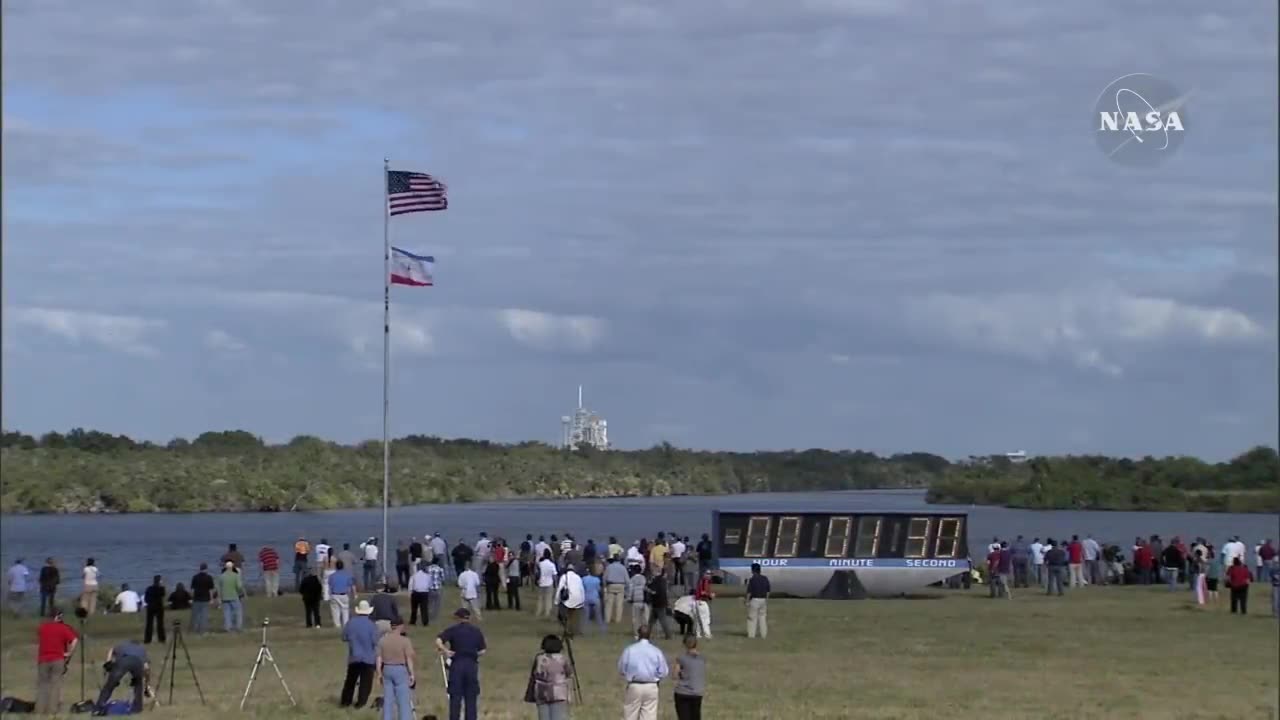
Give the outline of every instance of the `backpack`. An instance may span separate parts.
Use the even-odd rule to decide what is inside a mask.
[[[27,714],[34,713],[35,709],[35,703],[19,699],[11,696],[0,698],[0,714]]]

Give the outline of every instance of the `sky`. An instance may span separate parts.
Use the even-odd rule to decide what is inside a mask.
[[[148,1],[5,0],[3,14],[3,426],[33,433],[83,426],[155,441],[238,427],[278,443],[303,433],[348,442],[382,437],[383,166],[432,173],[449,184],[450,209],[392,218],[391,244],[436,258],[436,287],[392,290],[390,433],[555,442],[583,384],[586,405],[607,419],[614,445],[748,450],[825,447],[964,456],[1006,452],[1228,457],[1277,437],[1277,4],[1014,0],[560,1],[385,0],[374,5],[318,0],[298,9],[248,0]],[[1141,71],[1188,92],[1181,145],[1159,167],[1125,167],[1097,148],[1095,100],[1116,77]]]

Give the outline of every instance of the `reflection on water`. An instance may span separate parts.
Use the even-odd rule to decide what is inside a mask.
[[[459,536],[471,540],[482,530],[516,543],[527,534],[573,533],[580,542],[616,537],[624,544],[662,530],[695,536],[709,531],[711,510],[809,510],[822,512],[915,511],[965,511],[970,516],[969,541],[973,557],[980,557],[991,536],[1061,537],[1089,533],[1101,541],[1113,541],[1125,546],[1135,535],[1202,536],[1219,545],[1232,534],[1240,534],[1250,547],[1261,538],[1280,536],[1275,515],[1129,512],[1032,511],[997,508],[927,505],[920,490],[763,494],[727,496],[496,502],[392,508],[389,535],[395,539],[441,531],[452,544]],[[213,564],[233,541],[249,559],[249,579],[257,578],[256,550],[270,543],[284,555],[284,574],[288,576],[291,543],[302,534],[314,543],[324,537],[335,546],[347,541],[354,546],[366,537],[382,533],[380,509],[302,513],[214,513],[187,515],[4,516],[0,521],[0,561],[6,567],[20,556],[35,573],[45,557],[57,557],[67,593],[79,588],[79,568],[87,556],[95,557],[105,583],[147,585],[153,574],[162,574],[170,584],[188,580],[201,561]]]

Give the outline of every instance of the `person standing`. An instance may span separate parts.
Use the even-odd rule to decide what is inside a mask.
[[[538,592],[537,617],[550,617],[554,608],[554,589],[557,570],[555,563],[552,557],[552,551],[549,546],[543,553],[537,566],[538,578]]]
[[[746,587],[747,634],[748,638],[755,638],[758,634],[761,639],[767,638],[767,600],[772,588],[767,577],[762,574],[760,563],[753,563],[751,567],[751,574]]]
[[[446,573],[444,555],[435,555],[426,569],[430,580],[429,585],[426,610],[427,614],[427,622],[433,621],[439,616],[442,599],[444,581]]]
[[[1073,588],[1084,586],[1083,568],[1083,546],[1077,535],[1073,535],[1071,540],[1067,548],[1070,572],[1070,586]]]
[[[308,629],[313,628],[319,629],[322,625],[320,611],[320,607],[323,596],[322,583],[311,568],[307,567],[304,571],[303,579],[299,584],[298,590],[304,605],[305,624]]]
[[[429,624],[428,603],[431,584],[431,578],[425,566],[420,565],[411,577],[408,588],[410,595],[410,616],[409,625],[418,624],[419,613],[421,613],[421,625],[425,626]]]
[[[582,631],[584,635],[594,620],[602,634],[607,634],[607,626],[605,621],[601,596],[601,580],[597,575],[589,574],[581,578],[584,601],[582,615]]]
[[[300,536],[294,545],[294,553],[293,572],[295,576],[295,592],[301,592],[302,581],[309,566],[309,559],[311,548],[305,537]]]
[[[606,622],[612,624],[622,620],[625,593],[628,577],[619,555],[610,555],[603,575],[605,615]]]
[[[1172,542],[1163,549],[1161,560],[1162,572],[1168,588],[1171,591],[1177,591],[1178,576],[1184,564],[1184,560],[1181,552],[1176,543]]]
[[[265,597],[274,598],[279,596],[279,568],[280,560],[278,552],[272,546],[264,546],[259,550],[258,557],[261,568]]]
[[[569,683],[573,676],[573,667],[562,654],[563,648],[563,641],[555,635],[545,635],[541,642],[541,652],[535,656],[531,669],[532,697],[525,699],[536,704],[538,720],[569,720]]]
[[[224,630],[229,633],[242,631],[244,614],[242,602],[245,594],[244,586],[241,574],[235,568],[234,561],[229,560],[224,563],[224,568],[216,582],[217,603],[222,607]]]
[[[463,572],[468,568],[474,555],[472,548],[460,539],[458,543],[451,552],[455,574],[456,577],[460,577]]]
[[[1034,582],[1042,588],[1046,586],[1047,582],[1044,571],[1044,555],[1047,548],[1038,537],[1035,537],[1029,547],[1031,564],[1031,575]]]
[[[626,683],[623,706],[623,720],[657,720],[660,694],[658,685],[669,675],[669,668],[665,657],[661,651],[650,643],[650,628],[643,625],[637,632],[637,640],[625,648],[619,658],[617,667],[619,674]]]
[[[1062,596],[1067,577],[1068,557],[1066,552],[1057,546],[1053,539],[1048,539],[1047,544],[1048,549],[1045,554],[1045,570],[1047,577],[1046,594]]]
[[[458,621],[438,635],[435,643],[438,652],[446,658],[448,667],[447,691],[449,696],[449,720],[461,720],[464,704],[466,720],[477,720],[480,689],[479,676],[479,660],[485,653],[487,646],[483,633],[471,621],[471,612],[466,608],[459,608],[453,615]]]
[[[501,609],[500,591],[501,583],[501,568],[498,560],[491,558],[485,565],[483,569],[483,581],[485,589],[485,611],[497,611]]]
[[[1227,583],[1230,593],[1230,613],[1235,614],[1238,610],[1241,615],[1247,614],[1247,605],[1250,576],[1249,570],[1240,556],[1233,556],[1232,564],[1227,570]]]
[[[712,571],[708,569],[703,571],[698,581],[694,595],[696,601],[695,608],[698,612],[697,619],[698,623],[699,637],[710,639],[712,637],[711,630],[711,619],[710,604],[715,595],[712,589]]]
[[[560,578],[557,585],[556,594],[559,604],[563,611],[561,618],[564,624],[565,634],[571,637],[579,627],[580,623],[579,617],[585,604],[585,593],[583,581],[573,564],[567,564],[564,573]]]
[[[687,549],[686,543],[678,536],[673,536],[674,540],[670,547],[670,558],[674,566],[673,579],[673,585],[684,587],[685,583],[685,556]]]
[[[95,614],[97,609],[99,585],[99,570],[96,566],[95,559],[91,557],[86,560],[82,575],[82,589],[80,597],[80,607],[91,615]]]
[[[633,630],[633,636],[638,638],[639,630],[643,627],[649,627],[649,601],[647,582],[640,565],[634,565],[629,568],[630,577],[628,581],[626,593],[631,610],[631,619]]]
[[[207,572],[208,568],[206,563],[201,563],[198,572],[192,577],[191,582],[192,603],[190,621],[191,632],[201,636],[208,631],[208,616],[209,606],[215,594],[215,583],[211,575]]]
[[[244,555],[239,551],[236,543],[228,543],[228,550],[220,559],[220,563],[224,564],[228,562],[232,563],[235,570],[239,572],[242,568],[244,564]]]
[[[342,638],[348,648],[346,673],[340,696],[340,707],[363,708],[369,700],[374,679],[378,639],[378,630],[369,616],[373,613],[373,609],[368,602],[362,600],[355,606],[354,613],[342,627]]]
[[[39,625],[37,631],[37,682],[35,714],[56,715],[60,712],[61,687],[66,667],[77,646],[79,639],[75,631],[65,623],[61,609],[52,606],[49,610],[49,619]]]
[[[1272,609],[1273,617],[1280,618],[1280,563],[1272,562],[1268,567],[1268,577],[1271,585],[1272,601]]]
[[[378,541],[376,537],[371,537],[359,546],[363,555],[363,583],[360,588],[366,592],[372,592],[378,582],[378,566],[379,552]]]
[[[1268,538],[1261,545],[1257,550],[1257,554],[1261,561],[1263,572],[1263,579],[1269,578],[1269,571],[1276,563],[1277,551],[1272,542],[1272,539]]]
[[[411,560],[409,547],[403,540],[399,540],[396,550],[396,562],[397,584],[400,588],[408,588],[411,573]]]
[[[506,587],[507,609],[521,610],[520,593],[524,564],[520,556],[513,552],[508,554],[506,561]]]
[[[463,606],[470,611],[469,620],[472,614],[478,622],[482,620],[482,614],[480,610],[479,591],[481,581],[479,575],[470,567],[464,567],[458,577],[457,584],[460,590],[460,596]]]
[[[53,609],[55,603],[57,588],[60,583],[60,572],[53,557],[49,557],[39,573],[38,581],[40,593],[40,618],[48,617],[48,613]]]
[[[1222,555],[1218,553],[1213,545],[1208,545],[1209,560],[1207,560],[1206,585],[1208,592],[1208,601],[1210,605],[1215,605],[1218,598],[1218,588],[1225,571]]]
[[[415,671],[416,655],[411,641],[404,633],[403,625],[397,624],[379,640],[376,654],[375,679],[381,682],[383,689],[383,720],[395,720],[398,714],[399,720],[414,720],[413,688],[416,684]]]
[[[1192,557],[1189,561],[1187,567],[1187,571],[1191,578],[1191,582],[1192,594],[1196,601],[1198,607],[1203,608],[1206,602],[1205,581],[1204,573],[1205,567],[1203,552],[1201,548],[1196,548]]]
[[[15,612],[20,611],[25,599],[30,571],[25,565],[22,558],[18,558],[7,572],[8,588],[8,604]]]
[[[701,706],[706,687],[706,669],[705,658],[699,653],[697,637],[686,635],[683,639],[685,652],[676,660],[674,674],[675,681],[674,696],[675,709],[678,720],[701,720]]]
[[[1089,533],[1082,544],[1085,567],[1086,582],[1098,586],[1105,584],[1099,561],[1101,554],[1100,544]]]
[[[651,633],[654,624],[660,624],[663,631],[664,640],[672,637],[669,612],[670,603],[667,583],[665,577],[661,572],[652,576],[647,585],[647,593],[649,609],[649,617],[648,626]]]
[[[345,566],[342,560],[336,560],[334,571],[328,580],[329,598],[332,625],[341,630],[345,627],[350,618],[351,604],[352,595],[355,588],[355,580]]]
[[[166,633],[164,621],[165,604],[167,597],[167,592],[160,575],[154,575],[152,584],[144,591],[143,602],[145,609],[144,645],[152,642],[153,632],[160,643],[166,643]]]
[[[1025,588],[1029,586],[1031,554],[1029,545],[1022,536],[1018,535],[1010,548],[1012,555],[1013,586]]]

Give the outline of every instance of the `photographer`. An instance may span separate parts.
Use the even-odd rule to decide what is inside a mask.
[[[62,680],[68,663],[77,646],[79,638],[76,632],[64,622],[62,611],[55,607],[50,609],[50,619],[41,623],[37,630],[38,647],[37,656],[37,675],[36,714],[55,715],[59,710]]]
[[[107,676],[96,704],[97,711],[104,712],[113,693],[125,676],[130,676],[133,695],[131,710],[134,714],[142,712],[144,692],[147,688],[150,667],[144,646],[136,641],[125,641],[110,649],[103,668]]]
[[[583,581],[573,564],[567,564],[564,573],[559,580],[557,587],[557,596],[561,610],[559,617],[564,626],[565,634],[571,637],[579,627],[579,616],[582,612],[585,602],[585,590]]]

